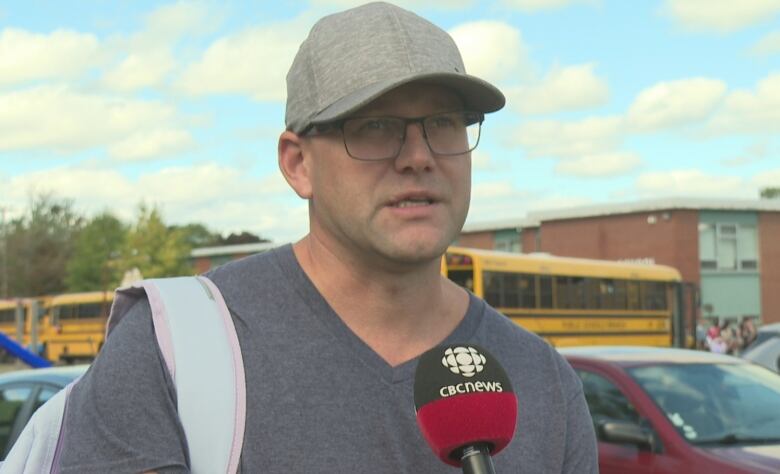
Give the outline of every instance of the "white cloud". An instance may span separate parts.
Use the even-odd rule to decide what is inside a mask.
[[[128,200],[134,204],[139,195],[139,190],[122,174],[118,170],[79,168],[55,167],[16,176],[9,180],[7,190],[9,197],[21,205],[26,202],[30,192],[53,193],[57,196],[72,199],[79,203],[79,207],[93,211],[103,209],[115,203]]]
[[[178,224],[200,222],[219,232],[246,230],[271,238],[276,242],[286,242],[302,237],[308,228],[306,201],[301,200],[290,190],[278,171],[263,177],[254,177],[245,169],[212,163],[190,166],[170,167],[131,178],[116,170],[70,167],[59,167],[12,177],[3,183],[3,198],[15,209],[25,209],[30,192],[50,192],[61,198],[73,199],[76,209],[89,215],[108,210],[127,222],[135,220],[138,203],[143,202],[159,206],[167,223]]]
[[[155,38],[153,43],[158,43],[162,38],[175,39],[183,35],[201,30],[214,22],[215,18],[219,15],[214,11],[208,9],[203,2],[183,1],[181,0],[175,3],[164,5],[152,11],[146,18],[144,36],[146,38]]]
[[[479,149],[477,149],[472,152],[472,167],[476,170],[489,170],[494,168],[491,155],[486,152]]]
[[[176,84],[177,89],[185,93],[195,95],[232,93],[247,94],[260,101],[283,101],[286,96],[286,74],[298,49],[299,45],[307,30],[301,21],[290,23],[280,23],[254,28],[222,38],[214,42],[205,52],[199,61],[189,66]]]
[[[760,56],[770,56],[780,54],[780,29],[767,34],[750,48],[751,53]]]
[[[707,125],[708,131],[718,134],[727,133],[743,133],[747,134],[766,133],[780,133],[780,72],[775,72],[759,82],[755,91],[739,90],[732,92],[726,97],[722,106]]]
[[[594,74],[594,64],[585,64],[560,68],[554,68],[538,84],[511,89],[507,92],[509,105],[525,114],[546,114],[564,111],[580,110],[605,104],[609,97],[609,88],[605,81]]]
[[[98,63],[100,56],[100,44],[94,35],[65,30],[58,30],[46,35],[34,33],[19,29],[7,28],[0,33],[0,86],[18,84],[33,80],[71,78],[84,73],[86,69]]]
[[[106,72],[103,78],[104,85],[110,89],[121,91],[131,91],[146,87],[153,87],[161,84],[166,77],[175,67],[175,61],[168,50],[161,48],[154,51],[131,53],[116,67]]]
[[[143,161],[181,152],[190,148],[193,144],[193,140],[188,131],[176,129],[154,129],[134,134],[125,139],[120,141],[109,147],[109,155],[121,161]]]
[[[740,166],[761,161],[772,153],[771,149],[767,143],[768,142],[756,142],[746,148],[743,152],[736,156],[720,161],[725,166]]]
[[[414,10],[417,8],[441,8],[449,10],[459,8],[464,8],[473,4],[475,0],[394,0],[392,3],[404,8]],[[312,0],[310,3],[315,6],[336,7],[346,9],[366,4],[366,0]]]
[[[681,80],[659,83],[641,92],[630,107],[627,115],[628,123],[634,129],[640,131],[653,131],[673,128],[703,120],[716,108],[726,91],[726,86],[724,82],[717,80],[705,78],[691,78]]]
[[[468,223],[484,221],[490,221],[518,217],[522,217],[525,213],[527,202],[534,197],[529,191],[517,188],[514,181],[508,180],[498,180],[476,183],[472,188],[472,195],[469,213],[467,219]]]
[[[484,182],[475,184],[472,188],[472,198],[477,200],[484,199],[492,199],[506,197],[516,193],[517,191],[512,183],[508,181],[499,181],[497,182]]]
[[[719,176],[711,175],[697,169],[688,169],[659,172],[650,172],[640,175],[636,181],[636,188],[640,195],[648,197],[673,196],[690,196],[736,198],[736,197],[747,198],[755,197],[755,190],[750,188],[746,187],[743,179],[735,176]]]
[[[777,169],[763,171],[754,176],[752,180],[755,185],[760,188],[771,187],[776,187],[780,186],[780,168],[775,168]]]
[[[569,158],[597,154],[612,150],[620,143],[623,127],[623,120],[619,117],[594,117],[577,122],[540,121],[536,122],[528,122],[520,126],[510,139],[510,144],[521,146],[530,157],[552,157]]]
[[[534,12],[544,10],[558,9],[576,4],[595,5],[601,5],[601,0],[502,0],[503,4],[512,8],[516,8],[522,11],[529,12]]]
[[[593,155],[588,155],[572,159],[568,159],[559,161],[555,168],[555,171],[562,174],[586,178],[599,177],[610,177],[624,174],[637,168],[641,163],[640,157],[634,153],[628,152],[612,152]]]
[[[528,49],[524,42],[520,31],[509,24],[499,21],[486,20],[461,24],[449,31],[459,48],[468,73],[495,83],[526,77],[530,74],[531,68],[528,57]]]
[[[146,16],[143,29],[128,37],[112,37],[104,48],[111,51],[120,61],[105,72],[102,79],[103,86],[116,91],[128,92],[143,88],[160,87],[178,66],[176,56],[173,52],[177,42],[187,35],[199,35],[212,29],[219,24],[220,11],[209,11],[204,4],[197,2],[179,1],[179,2],[162,6],[154,10]]]
[[[171,107],[158,102],[132,100],[116,97],[93,95],[77,92],[65,87],[42,86],[0,95],[0,150],[41,148],[46,149],[81,149],[108,144],[132,134],[167,126],[175,120],[175,110]]]
[[[729,32],[738,30],[752,25],[771,20],[780,10],[780,3],[776,0],[666,0],[662,9],[664,13],[670,16],[684,27],[693,30],[706,30],[720,32]]]

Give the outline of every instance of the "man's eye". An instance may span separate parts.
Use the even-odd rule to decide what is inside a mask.
[[[433,127],[438,128],[450,128],[456,125],[456,121],[455,121],[453,116],[449,115],[441,115],[432,117],[430,123]]]
[[[363,124],[362,128],[366,130],[383,130],[388,128],[387,122],[384,120],[368,120]]]

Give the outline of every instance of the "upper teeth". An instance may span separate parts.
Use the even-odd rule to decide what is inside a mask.
[[[400,207],[421,206],[426,205],[430,203],[430,201],[426,199],[408,199],[406,200],[401,201],[395,205],[397,206],[395,207]]]

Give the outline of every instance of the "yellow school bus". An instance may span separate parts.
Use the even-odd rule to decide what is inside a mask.
[[[30,337],[31,323],[32,320],[31,315],[33,308],[33,300],[28,298],[15,298],[13,299],[0,299],[0,331],[24,346],[28,346],[31,341]]]
[[[113,293],[102,291],[62,294],[49,297],[44,304],[44,315],[41,320],[39,339],[43,345],[43,356],[53,362],[71,362],[90,361],[96,356],[104,341],[104,336],[107,319],[113,299]]]
[[[524,254],[451,247],[442,260],[442,273],[455,282],[468,289],[519,325],[549,341],[553,346],[596,345],[685,346],[687,342],[681,274],[673,267],[552,256],[535,254]]]
[[[17,340],[20,332],[24,335],[24,327],[25,315],[27,308],[23,300],[15,299],[0,299],[0,331],[9,337]],[[17,321],[21,317],[21,322]]]

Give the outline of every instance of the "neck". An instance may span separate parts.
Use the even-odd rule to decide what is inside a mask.
[[[310,235],[294,245],[295,254],[303,269],[329,304],[348,327],[391,366],[396,366],[417,356],[439,343],[450,334],[462,319],[468,305],[468,297],[466,292],[441,276],[439,260],[401,267],[389,268],[368,264],[354,255],[334,252],[331,248]]]

